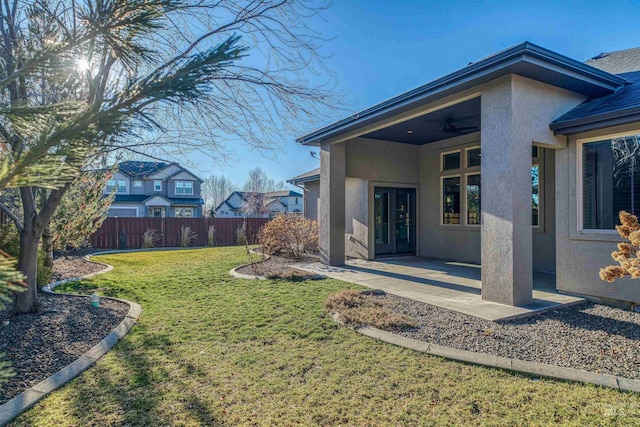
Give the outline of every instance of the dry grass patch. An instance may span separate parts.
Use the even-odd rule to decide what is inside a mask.
[[[393,313],[390,309],[386,307],[385,303],[371,295],[357,290],[350,289],[330,294],[324,304],[326,309],[343,325],[355,328],[362,326],[371,326],[383,329],[404,329],[411,328],[416,326],[416,321],[410,317]]]

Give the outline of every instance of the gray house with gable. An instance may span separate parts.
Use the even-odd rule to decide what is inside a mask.
[[[581,62],[527,42],[471,63],[455,72],[297,138],[299,143],[320,148],[320,173],[310,171],[289,181],[318,190],[317,204],[306,210],[319,218],[321,256],[326,264],[340,266],[349,258],[372,259],[408,255],[481,265],[482,299],[509,305],[532,304],[533,272],[553,275],[555,290],[640,307],[639,282],[624,278],[608,284],[599,279],[599,269],[612,263],[611,254],[620,238],[615,228],[621,209],[640,216],[640,48],[601,54],[587,61]]]
[[[201,197],[201,179],[183,167],[175,163],[136,161],[125,161],[118,164],[118,170],[108,182],[105,190],[105,194],[116,192],[115,200],[109,210],[109,217],[173,217],[196,218],[202,217],[204,201]]]

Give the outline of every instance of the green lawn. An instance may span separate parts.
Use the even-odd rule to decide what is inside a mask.
[[[457,363],[376,342],[347,329],[338,328],[322,308],[327,294],[350,286],[343,282],[331,280],[298,282],[250,281],[229,277],[228,270],[246,261],[241,247],[182,251],[133,253],[97,257],[115,267],[114,271],[76,285],[67,285],[65,290],[88,291],[97,287],[102,293],[139,302],[145,311],[131,333],[92,368],[15,421],[15,425],[63,426],[268,425],[281,426],[306,425],[393,426],[420,425],[638,425],[640,421],[640,395],[566,382],[531,379],[508,372]]]

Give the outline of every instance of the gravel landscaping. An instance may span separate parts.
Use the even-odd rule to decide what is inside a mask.
[[[640,379],[640,313],[592,303],[587,303],[551,311],[527,318],[498,322],[489,321],[393,295],[385,295],[377,297],[385,300],[392,311],[411,317],[418,322],[417,328],[396,332],[407,337],[459,349],[584,370],[636,379]]]
[[[0,404],[9,400],[18,394],[42,381],[78,358],[107,336],[124,318],[130,309],[128,304],[102,298],[99,307],[91,307],[88,297],[73,297],[40,293],[38,313],[15,316],[10,316],[8,310],[0,312],[0,350],[11,363],[15,376],[1,389]],[[103,265],[89,262],[80,257],[55,259],[52,280],[66,279],[105,269]]]
[[[295,268],[296,263],[301,263],[318,262],[319,256],[307,254],[302,260],[294,260],[279,256],[270,256],[268,259],[257,262],[251,265],[247,265],[237,268],[236,271],[242,274],[263,276],[269,278],[299,279],[300,280],[317,276],[316,274]],[[252,255],[258,260],[261,258],[259,254]]]
[[[77,255],[66,257],[61,257],[54,260],[54,266],[51,279],[52,282],[65,279],[79,277],[88,274],[100,271],[105,269],[104,265],[86,260],[83,256]]]

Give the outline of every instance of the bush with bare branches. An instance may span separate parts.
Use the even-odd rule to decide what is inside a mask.
[[[618,262],[618,265],[611,265],[601,269],[599,274],[601,279],[608,282],[613,282],[617,279],[629,276],[634,279],[640,278],[640,260],[639,256],[640,250],[640,226],[637,217],[625,211],[621,211],[619,214],[621,225],[616,226],[616,229],[622,238],[629,240],[629,242],[622,242],[618,244],[618,250],[613,252],[611,255],[614,260]]]
[[[319,239],[317,222],[296,215],[286,214],[280,214],[261,229],[258,235],[259,243],[263,252],[272,255],[281,255],[295,259],[301,259],[306,252],[317,252]]]

